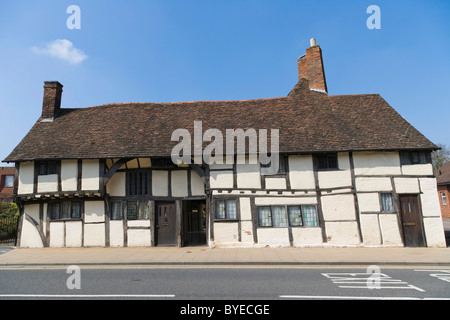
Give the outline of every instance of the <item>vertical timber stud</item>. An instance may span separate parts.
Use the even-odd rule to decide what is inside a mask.
[[[177,200],[175,201],[176,211],[176,227],[175,225],[176,232],[175,230],[176,241],[175,245],[178,247],[181,247],[182,245],[182,235],[181,237],[182,229],[182,200]]]
[[[321,191],[319,186],[318,167],[318,159],[317,157],[313,155],[313,169],[315,184],[316,195],[317,201],[317,209],[318,213],[319,223],[322,233],[322,235],[323,243],[327,243],[328,239],[326,234],[325,223],[322,209],[321,200]]]
[[[354,168],[354,164],[353,153],[349,152],[350,171],[351,173],[351,180],[354,198],[355,214],[355,215],[358,227],[358,231],[361,244],[362,242],[363,244],[363,239],[361,226],[359,204],[357,194],[356,185],[356,181]]]

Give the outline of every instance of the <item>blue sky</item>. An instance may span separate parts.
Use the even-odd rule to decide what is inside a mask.
[[[57,80],[64,85],[62,108],[75,108],[122,102],[157,102],[253,99],[286,96],[297,82],[297,58],[305,53],[310,38],[315,37],[323,52],[329,95],[378,93],[406,119],[434,143],[450,144],[450,1],[365,1],[237,0],[163,0],[159,1],[143,0],[122,1],[116,0],[0,0],[0,108],[2,136],[0,143],[0,160],[4,159],[28,132],[40,115],[42,106],[43,82]],[[370,5],[377,5],[381,10],[381,30],[369,30],[365,21],[371,16],[365,12]],[[66,22],[70,15],[66,11],[71,4],[81,8],[81,29],[69,29]],[[58,41],[67,56],[51,56],[48,46]]]

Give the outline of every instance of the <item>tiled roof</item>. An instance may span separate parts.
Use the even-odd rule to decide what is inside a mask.
[[[4,161],[11,162],[40,159],[73,159],[170,156],[171,150],[178,142],[171,142],[171,133],[178,128],[188,129],[193,134],[194,121],[203,121],[203,132],[209,128],[217,128],[225,135],[226,129],[269,129],[279,129],[280,137],[280,152],[299,153],[375,150],[436,149],[437,147],[426,138],[397,113],[380,95],[376,94],[330,96],[325,93],[309,90],[307,81],[302,79],[286,97],[237,101],[208,101],[169,103],[123,103],[76,109],[62,109],[52,122],[42,122],[38,120],[26,136]]]
[[[450,162],[448,162],[438,170],[435,174],[437,182],[437,184],[450,184]]]

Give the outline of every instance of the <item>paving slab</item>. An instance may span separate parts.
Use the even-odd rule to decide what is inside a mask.
[[[94,265],[101,264],[118,265],[123,264],[162,265],[169,265],[178,264],[183,265],[194,264],[198,265],[249,264],[259,265],[266,264],[278,265],[321,264],[358,264],[429,265],[450,265],[450,248],[218,248],[200,247],[178,248],[158,248],[41,248],[37,249],[23,248],[16,248],[0,255],[0,266],[17,265]]]

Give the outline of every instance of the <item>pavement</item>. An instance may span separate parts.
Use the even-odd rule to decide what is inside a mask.
[[[435,265],[450,266],[450,245],[446,248],[418,248],[400,247],[382,248],[378,247],[370,248],[366,247],[348,248],[326,247],[312,248],[214,248],[206,247],[194,247],[172,248],[168,247],[118,248],[16,248],[0,248],[0,266],[37,265],[41,266],[52,265],[239,265],[243,264],[250,265],[371,265]],[[450,240],[450,219],[444,219],[444,228]]]

